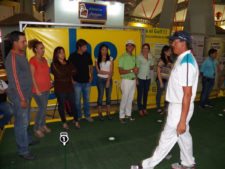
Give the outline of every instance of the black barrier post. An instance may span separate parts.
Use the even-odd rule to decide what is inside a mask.
[[[66,149],[66,145],[69,140],[69,137],[67,132],[61,132],[60,135],[59,139],[62,144],[63,144],[64,148],[64,168],[67,169],[67,160]]]

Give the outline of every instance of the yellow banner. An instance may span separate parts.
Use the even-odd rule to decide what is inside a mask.
[[[95,57],[97,57],[98,49],[101,43],[106,43],[109,47],[110,51],[109,51],[112,56],[113,54],[114,62],[114,74],[113,79],[112,100],[120,99],[121,95],[120,88],[120,76],[118,70],[118,59],[125,51],[125,42],[130,39],[134,41],[136,45],[136,49],[134,54],[139,55],[141,47],[141,32],[134,30],[111,30],[79,29],[57,28],[26,28],[25,33],[26,33],[26,37],[28,41],[35,38],[43,42],[45,49],[45,57],[48,61],[49,65],[52,62],[53,52],[56,46],[63,46],[65,49],[67,57],[69,53],[74,52],[75,49],[76,41],[81,38],[86,40],[89,43],[88,47],[88,51],[91,53],[93,62],[95,62]],[[90,95],[90,102],[97,102],[97,88],[93,82]],[[28,49],[27,52],[28,58],[30,58],[34,55],[32,51]],[[32,100],[32,106],[35,107],[36,105]],[[50,104],[54,104],[55,100],[49,102]],[[96,71],[95,74],[96,77]]]
[[[168,38],[170,35],[170,31],[169,29],[161,28],[149,28],[151,29],[146,29],[146,38],[151,38],[155,37],[160,38]]]

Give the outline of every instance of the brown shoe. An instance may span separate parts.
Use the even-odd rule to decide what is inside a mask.
[[[143,111],[144,115],[148,115],[148,114],[147,110],[144,109]]]
[[[62,125],[63,129],[68,130],[69,130],[69,127],[67,123],[63,123],[63,127]]]
[[[80,125],[79,122],[75,122],[75,127],[78,129],[80,129]]]
[[[49,129],[46,125],[42,127],[41,130],[42,132],[47,133],[51,133],[51,129],[50,128]]]
[[[43,132],[40,130],[36,130],[35,129],[34,134],[37,138],[43,138],[45,136]]]
[[[141,110],[140,109],[139,114],[142,118],[144,116],[144,112]]]

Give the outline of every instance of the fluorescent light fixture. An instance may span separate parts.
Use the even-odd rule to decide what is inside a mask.
[[[107,14],[111,16],[120,16],[120,14],[124,12],[124,5],[120,3],[116,2],[112,3],[108,3],[107,6]]]
[[[68,13],[78,13],[78,8],[79,0],[72,0],[74,1],[70,0],[60,0],[56,2],[59,3],[59,8],[61,8],[60,12],[61,11],[64,11]]]

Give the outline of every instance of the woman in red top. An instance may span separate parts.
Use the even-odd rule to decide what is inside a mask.
[[[34,130],[36,136],[40,138],[43,137],[45,133],[48,133],[52,131],[46,126],[45,119],[45,114],[48,102],[49,90],[50,92],[51,85],[51,81],[49,67],[46,59],[43,57],[45,52],[45,48],[42,42],[35,39],[29,41],[28,46],[31,50],[32,49],[35,55],[30,59],[30,66],[32,75],[33,85],[32,91],[33,95],[34,98],[38,106],[38,110],[35,121]]]

